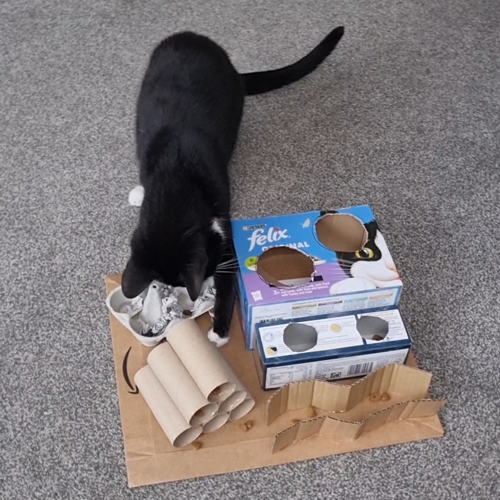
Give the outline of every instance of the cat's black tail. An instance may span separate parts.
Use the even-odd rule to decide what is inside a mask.
[[[274,70],[242,74],[242,76],[246,91],[246,95],[254,95],[264,93],[288,85],[297,81],[315,70],[328,56],[335,48],[341,39],[344,33],[344,27],[337,27],[324,38],[322,42],[304,57],[295,63],[286,67]]]

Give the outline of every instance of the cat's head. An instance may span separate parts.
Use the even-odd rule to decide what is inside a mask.
[[[372,221],[364,225],[368,235],[368,239],[362,249],[354,252],[336,252],[337,258],[340,266],[351,278],[362,278],[373,282],[377,287],[386,286],[399,284],[400,279],[399,275],[384,238],[378,227],[377,221]]]
[[[226,238],[224,222],[207,214],[200,216],[185,211],[173,217],[163,218],[157,213],[148,213],[148,207],[143,204],[140,222],[131,239],[131,254],[122,277],[122,291],[126,298],[137,297],[154,279],[167,285],[185,287],[191,300],[195,301],[200,294],[204,281],[214,274],[224,252],[224,245]]]

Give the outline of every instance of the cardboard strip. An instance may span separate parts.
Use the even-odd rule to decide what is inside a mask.
[[[168,394],[149,366],[145,366],[136,373],[134,379],[143,397],[157,421],[174,447],[182,447],[196,440],[202,433],[202,426],[190,426],[179,411],[177,407]]]
[[[404,365],[386,365],[371,373],[351,385],[343,385],[338,383],[316,380],[293,382],[277,390],[267,402],[267,420],[268,426],[286,412],[291,410],[302,409],[312,406],[324,411],[339,413],[350,411],[373,393],[387,393],[396,394],[409,400],[425,398],[428,391],[432,375],[424,371]]]
[[[328,415],[309,420],[304,420],[299,422],[279,433],[275,438],[272,448],[272,454],[281,451],[292,444],[318,434],[323,438],[338,442],[351,441],[359,438],[363,435],[377,430],[387,424],[396,420],[410,420],[412,415],[418,415],[418,418],[435,416],[444,404],[444,401],[424,400],[417,401],[405,401],[371,414],[361,421],[347,421]]]
[[[169,343],[164,342],[153,349],[148,356],[147,360],[148,364],[183,416],[190,425],[202,425],[211,420],[218,410],[218,405],[214,403],[210,403],[203,395],[193,379]]]
[[[170,329],[167,336],[167,340],[205,397],[210,402],[222,402],[232,395],[236,388],[224,366],[220,363],[216,346],[210,342],[194,320],[186,319],[177,324]]]

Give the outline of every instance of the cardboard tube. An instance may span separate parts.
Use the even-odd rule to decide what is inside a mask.
[[[190,426],[179,411],[174,403],[155,375],[150,367],[147,365],[136,373],[134,379],[139,390],[162,429],[171,443],[175,447],[183,447],[195,441],[201,434],[203,430],[201,426]]]
[[[229,417],[229,413],[222,413],[224,414],[219,414],[214,417],[208,422],[203,426],[203,433],[207,434],[208,433],[213,432],[219,429],[228,421]]]
[[[190,425],[202,425],[209,421],[218,411],[217,405],[208,402],[201,392],[193,379],[169,343],[162,343],[153,349],[148,356],[147,361],[148,364],[177,407],[180,412]]]
[[[230,412],[229,419],[230,421],[234,421],[239,419],[246,415],[252,410],[255,405],[255,400],[251,397],[249,397],[241,403]]]
[[[236,387],[224,365],[220,361],[217,348],[202,331],[194,320],[188,318],[178,323],[168,331],[167,340],[195,382],[206,399],[211,403],[224,401],[234,392]]]
[[[244,386],[235,373],[231,366],[228,362],[223,355],[220,350],[217,350],[217,354],[220,361],[227,371],[230,377],[231,382],[235,383],[235,392],[222,402],[219,408],[219,413],[223,413],[232,411],[234,409],[250,396]]]
[[[219,409],[219,413],[226,413],[231,411],[243,402],[247,397],[247,392],[243,390],[236,389],[227,399],[220,404]]]

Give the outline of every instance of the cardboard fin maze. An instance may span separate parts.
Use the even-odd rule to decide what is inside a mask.
[[[292,383],[283,387],[274,393],[267,403],[267,424],[272,424],[282,415],[290,411],[312,408],[312,413],[325,412],[313,418],[295,421],[293,425],[279,433],[275,438],[272,449],[273,454],[293,444],[318,434],[322,437],[335,442],[356,440],[364,434],[378,429],[386,424],[395,420],[408,420],[435,416],[445,403],[441,400],[435,401],[427,397],[432,374],[404,365],[387,365],[350,385],[342,385],[316,380]],[[342,413],[342,417],[337,416],[336,413]]]
[[[370,415],[361,422],[344,420],[331,416],[324,416],[299,422],[279,433],[275,438],[272,449],[273,454],[294,443],[311,437],[317,434],[334,442],[347,441],[352,441],[359,438],[362,434],[376,430],[386,424],[396,420],[410,420],[414,418],[432,417],[437,414],[443,405],[445,401],[423,400],[409,401],[386,408]]]

